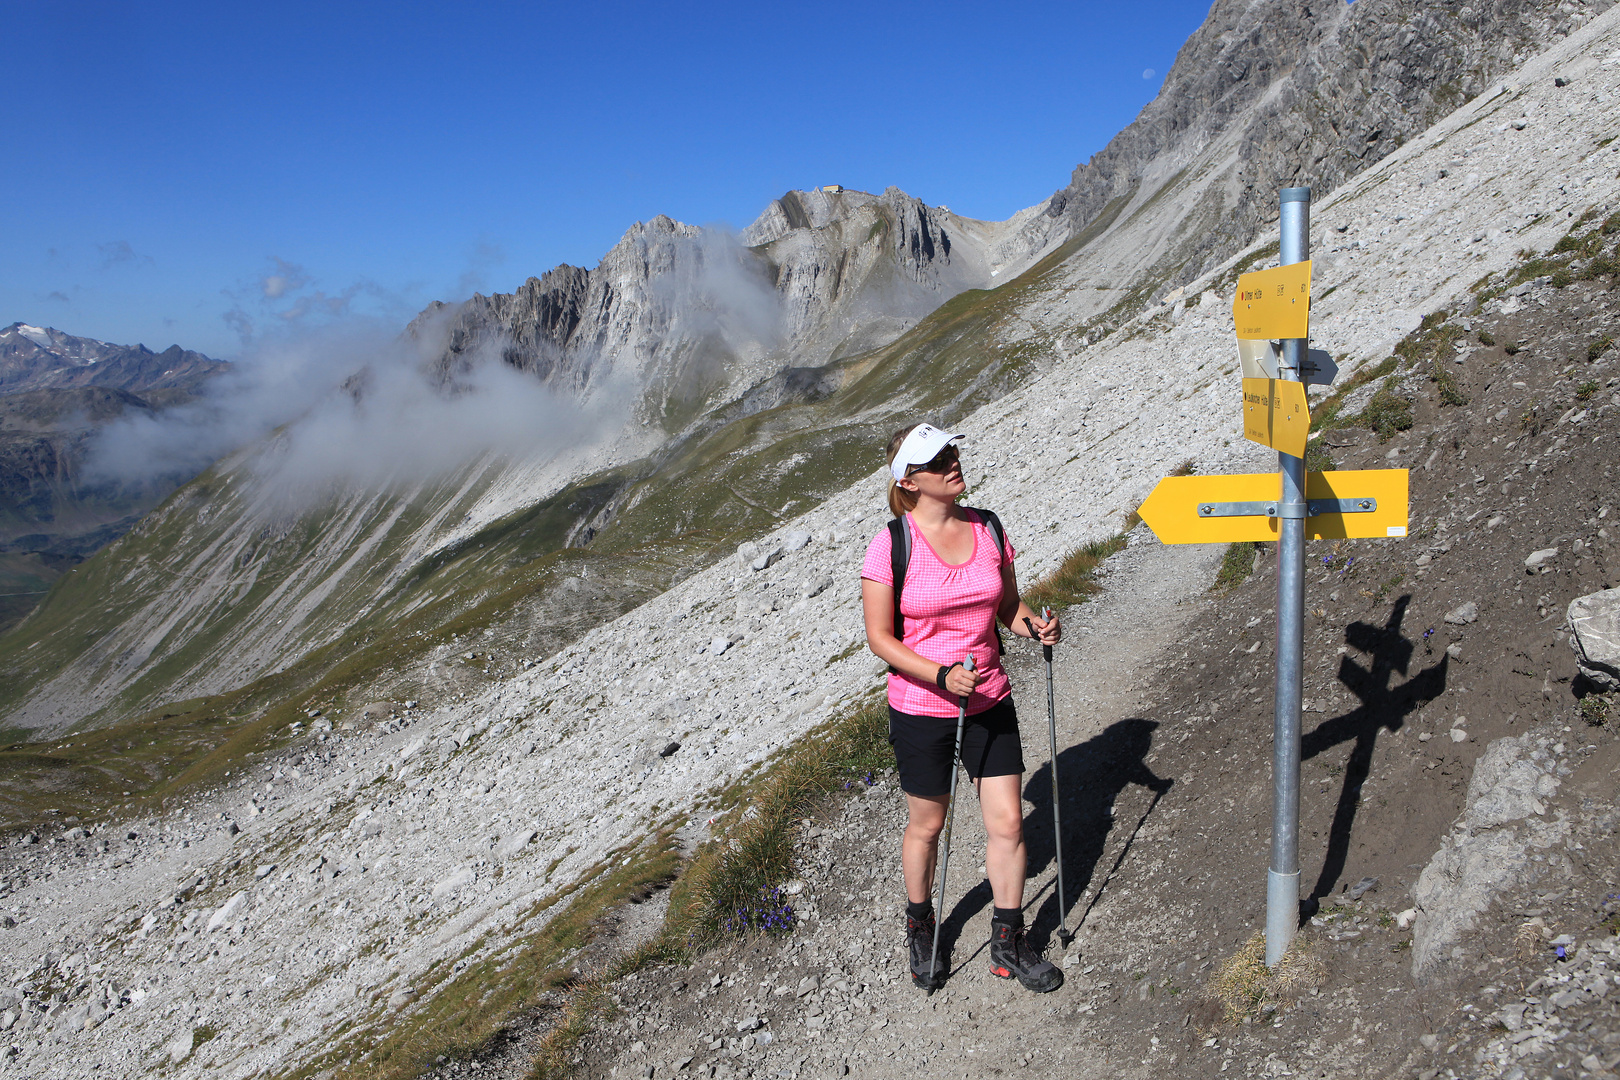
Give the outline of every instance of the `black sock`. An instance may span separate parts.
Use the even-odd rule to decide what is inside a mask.
[[[917,902],[908,901],[906,908],[906,913],[908,917],[919,922],[924,922],[933,915],[933,906],[931,901]]]
[[[993,920],[1015,928],[1023,926],[1023,920],[1021,908],[1004,909],[999,907],[993,907]]]

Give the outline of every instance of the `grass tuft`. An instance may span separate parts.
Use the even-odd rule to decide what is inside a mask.
[[[1284,1008],[1320,985],[1325,977],[1325,966],[1309,949],[1302,937],[1297,937],[1275,968],[1267,968],[1264,962],[1265,942],[1264,932],[1255,932],[1234,956],[1221,964],[1203,993],[1200,1028],[1212,1028],[1220,1024],[1236,1024],[1262,1015],[1268,1005]]]
[[[1058,609],[1081,603],[1102,589],[1094,580],[1095,570],[1105,559],[1124,548],[1126,541],[1123,533],[1101,541],[1094,541],[1071,551],[1054,570],[1022,590],[1022,599],[1037,611],[1043,607]]]
[[[827,723],[797,742],[756,781],[730,794],[735,823],[717,828],[714,838],[696,854],[673,891],[663,936],[673,944],[690,950],[765,921],[754,917],[768,893],[791,874],[796,821],[811,799],[856,784],[869,784],[877,773],[893,764],[887,741],[887,706],[877,695],[847,716]],[[793,922],[790,909],[785,922]]]
[[[1313,409],[1311,415],[1311,433],[1339,427],[1358,427],[1357,417],[1339,417],[1344,402],[1351,393],[1373,381],[1394,374],[1401,360],[1398,356],[1390,356],[1376,365],[1362,368],[1340,388]]]
[[[1335,471],[1337,467],[1329,451],[1320,438],[1313,438],[1306,444],[1305,467],[1308,472],[1318,472]]]
[[[1610,711],[1610,701],[1604,696],[1593,693],[1589,693],[1580,699],[1578,709],[1582,720],[1591,727],[1603,726],[1606,722]]]
[[[813,800],[829,792],[857,784],[867,784],[893,761],[887,742],[887,707],[882,696],[875,696],[849,714],[829,722],[798,741],[750,783],[736,785],[725,793],[721,818],[736,816],[731,824],[718,826],[673,886],[665,922],[658,936],[598,974],[573,983],[559,1020],[542,1040],[531,1075],[532,1080],[560,1080],[570,1074],[579,1042],[610,1010],[605,987],[623,976],[660,963],[688,963],[701,950],[727,938],[761,930],[763,919],[738,918],[743,911],[757,915],[766,896],[778,924],[768,930],[787,930],[793,923],[792,907],[783,903],[775,887],[791,874],[793,846],[798,819]]]
[[[1242,541],[1229,544],[1210,592],[1229,592],[1243,583],[1252,573],[1256,554],[1259,545],[1254,542]]]
[[[1441,367],[1437,363],[1432,372],[1431,377],[1438,387],[1439,396],[1443,405],[1460,406],[1468,404],[1469,399],[1461,390],[1454,375],[1449,371]]]
[[[1381,441],[1387,442],[1396,432],[1410,429],[1414,423],[1411,401],[1396,394],[1397,378],[1391,375],[1369,401],[1359,416],[1346,421],[1346,426],[1366,427],[1376,432]]]

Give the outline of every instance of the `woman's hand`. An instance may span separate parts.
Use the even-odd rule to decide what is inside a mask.
[[[982,679],[979,672],[967,669],[964,665],[958,664],[952,667],[945,680],[946,690],[956,697],[965,697],[970,695]]]
[[[1054,612],[1049,620],[1044,620],[1040,617],[1031,613],[1031,624],[1035,631],[1035,639],[1044,645],[1055,645],[1062,639],[1062,628],[1060,620]]]

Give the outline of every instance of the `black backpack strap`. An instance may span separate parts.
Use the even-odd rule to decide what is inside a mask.
[[[1006,545],[1003,527],[997,515],[992,511],[980,508],[966,507],[979,516],[986,527],[994,538],[999,556],[998,565],[1005,562],[1006,554]],[[995,628],[998,651],[998,655],[1004,655],[1005,651],[999,623],[995,623]]]
[[[979,515],[991,533],[996,543],[998,552],[1001,557],[1000,561],[1004,562],[1006,557],[1006,545],[1003,527],[997,515],[993,511],[969,507],[975,513]]]
[[[903,516],[892,520],[888,524],[891,541],[891,566],[893,581],[893,599],[892,632],[897,640],[903,640],[903,616],[901,610],[901,594],[911,552],[912,540],[908,520]],[[897,673],[897,669],[890,665],[889,673]]]

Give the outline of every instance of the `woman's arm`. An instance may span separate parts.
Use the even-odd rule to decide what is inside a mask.
[[[1017,635],[1030,637],[1029,628],[1024,621],[1027,617],[1033,624],[1036,631],[1036,638],[1046,645],[1056,644],[1061,638],[1062,629],[1060,621],[1055,614],[1049,622],[1043,619],[1020,599],[1014,566],[1009,563],[1002,567],[1003,592],[997,615],[1001,622]]]
[[[935,682],[940,665],[917,654],[895,636],[893,630],[893,588],[864,577],[861,582],[864,621],[869,647],[875,655],[896,669],[922,681]],[[952,668],[946,678],[946,690],[957,697],[969,695],[982,677],[977,673],[959,665]]]

